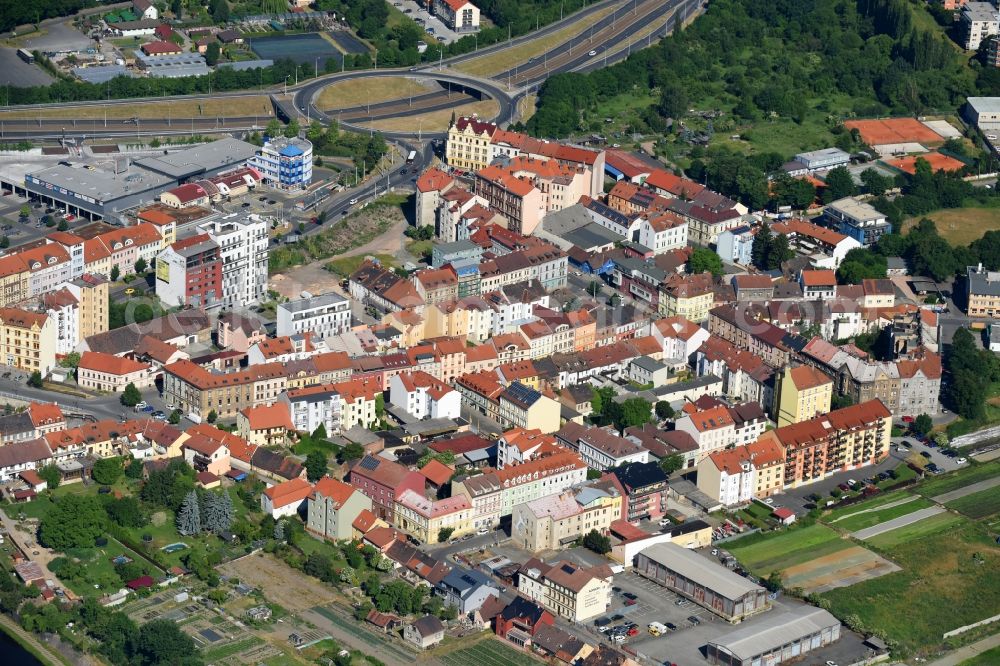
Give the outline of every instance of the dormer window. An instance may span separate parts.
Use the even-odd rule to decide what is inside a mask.
[[[132,245],[133,244],[133,240],[129,238],[125,240],[125,245],[128,246]]]

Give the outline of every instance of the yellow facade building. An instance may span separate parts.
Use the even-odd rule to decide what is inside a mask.
[[[14,308],[0,308],[0,364],[16,368],[30,373],[37,371],[44,376],[54,367],[56,348],[56,328],[55,319],[42,314]]]
[[[819,414],[830,412],[833,389],[833,380],[815,367],[802,365],[797,367],[786,366],[779,379],[780,386],[778,390],[777,423],[779,427],[808,420]]]

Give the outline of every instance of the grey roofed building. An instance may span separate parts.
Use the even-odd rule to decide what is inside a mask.
[[[148,335],[162,341],[166,341],[181,337],[201,336],[202,332],[210,330],[212,323],[208,315],[199,310],[188,310],[166,315],[140,324],[132,324],[88,337],[81,343],[82,351],[95,351],[118,355],[133,350],[143,336]]]
[[[0,441],[6,442],[23,439],[27,439],[33,437],[36,430],[35,426],[31,419],[30,414],[26,411],[0,416]]]
[[[639,553],[647,558],[660,564],[692,581],[729,599],[735,599],[765,589],[713,561],[693,551],[671,543],[662,543],[650,546]]]
[[[275,62],[271,59],[259,59],[255,60],[241,61],[219,63],[216,68],[227,68],[232,69],[235,71],[241,71],[250,69],[271,67]]]
[[[588,251],[595,251],[619,241],[622,238],[601,225],[595,223],[591,223],[576,229],[565,232],[562,236],[565,241],[582,249]]]
[[[38,439],[11,443],[0,447],[0,481],[7,481],[26,469],[34,469],[38,464],[51,459],[52,453],[45,439]]]
[[[667,367],[664,364],[648,356],[641,356],[632,360],[632,364],[651,373],[659,371]]]
[[[175,179],[184,179],[199,175],[213,175],[243,164],[255,155],[256,147],[251,144],[231,137],[229,137],[176,152],[140,159],[136,163],[151,171],[163,174]]]
[[[321,295],[284,302],[279,307],[293,313],[309,310],[319,307],[341,303],[348,300],[334,292],[329,292]]]
[[[76,67],[71,70],[73,75],[85,82],[97,84],[106,82],[118,76],[134,77],[134,74],[123,65],[109,64],[111,65],[104,65],[85,67]]]
[[[741,627],[708,642],[706,655],[710,663],[731,666],[749,666],[754,663],[777,664],[836,641],[840,638],[840,621],[824,609],[804,606],[793,611],[775,612],[754,622],[752,626]]]
[[[152,202],[161,192],[177,183],[176,179],[134,165],[121,173],[103,169],[86,169],[81,163],[79,167],[60,165],[25,174],[25,185],[28,191],[39,195],[45,200],[52,199],[106,218],[113,210],[122,211],[144,202]]]

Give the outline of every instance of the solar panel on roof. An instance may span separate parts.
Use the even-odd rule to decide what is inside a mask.
[[[363,469],[374,471],[380,464],[378,460],[373,457],[370,456],[363,458],[359,465]]]

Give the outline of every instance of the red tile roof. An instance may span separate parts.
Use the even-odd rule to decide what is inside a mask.
[[[147,363],[138,362],[127,358],[101,352],[85,351],[80,359],[78,368],[97,372],[120,376],[148,370],[151,366]]]
[[[290,418],[288,404],[278,402],[272,405],[252,407],[242,410],[241,414],[247,419],[250,430],[267,430],[279,428],[283,428],[288,431],[295,430]]]
[[[305,500],[312,492],[312,486],[308,482],[300,478],[296,478],[273,486],[265,490],[264,494],[271,500],[273,508],[277,509],[285,506]]]

